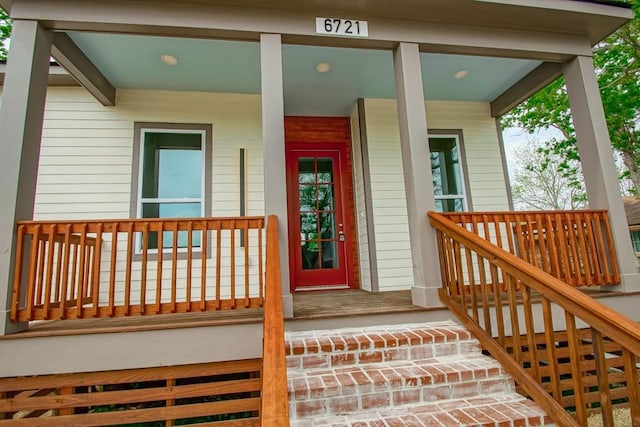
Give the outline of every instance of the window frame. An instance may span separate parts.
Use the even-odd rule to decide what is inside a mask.
[[[636,256],[640,258],[640,251],[635,251],[633,235],[633,233],[640,233],[640,225],[632,225],[634,226],[629,226],[629,235],[632,245],[632,247]]]
[[[433,194],[434,201],[443,200],[449,200],[462,199],[463,205],[463,211],[473,211],[472,205],[469,188],[470,188],[464,143],[462,130],[458,129],[428,129],[428,146],[429,154],[431,154],[430,138],[451,138],[455,140],[458,153],[459,164],[460,168],[462,193],[454,195],[439,195]]]
[[[142,219],[142,203],[191,203],[200,202],[201,219],[211,216],[212,210],[211,196],[212,170],[212,153],[213,149],[212,138],[213,126],[209,124],[196,124],[153,122],[134,122],[133,156],[132,163],[132,183],[130,205],[130,218]],[[142,181],[144,154],[144,136],[147,132],[151,133],[186,134],[200,134],[202,146],[201,198],[142,198]],[[135,255],[139,257],[141,253],[139,249],[141,236],[136,236]],[[187,248],[178,248],[179,256],[186,256]],[[158,249],[148,249],[150,255],[157,254]],[[163,253],[171,254],[171,248],[164,248]],[[193,252],[201,252],[201,247],[193,247]]]

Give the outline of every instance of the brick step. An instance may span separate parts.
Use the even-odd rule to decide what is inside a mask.
[[[322,368],[288,371],[288,378],[291,414],[298,417],[339,414],[385,407],[391,407],[442,400],[464,398],[513,391],[514,387],[511,377],[505,374],[499,364],[494,360],[481,354],[469,354],[417,360],[404,360],[382,363],[363,364],[330,369]]]
[[[398,408],[385,408],[342,415],[319,416],[305,419],[292,419],[290,426],[295,427],[339,427],[416,427],[420,426],[431,427],[466,426],[500,427],[513,426],[517,427],[551,425],[552,421],[534,402],[514,393],[505,393],[495,395],[471,398],[443,400],[438,402],[409,405]]]
[[[479,343],[462,326],[450,321],[425,324],[412,324],[381,326],[353,329],[325,330],[287,333],[285,339],[288,370],[316,368],[333,368],[343,366],[402,360],[418,360],[449,355],[478,354],[480,350]]]

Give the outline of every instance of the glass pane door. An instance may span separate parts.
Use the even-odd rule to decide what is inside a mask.
[[[340,262],[337,256],[339,236],[336,218],[334,167],[333,157],[299,157],[298,162],[298,190],[300,233],[300,252],[303,270],[319,270],[336,269],[340,267]]]

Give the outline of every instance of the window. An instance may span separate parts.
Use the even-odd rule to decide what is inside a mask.
[[[635,229],[630,231],[631,240],[634,251],[638,254],[640,254],[640,229]]]
[[[200,217],[208,215],[210,209],[208,201],[211,163],[211,126],[197,125],[143,124],[136,124],[136,148],[138,173],[135,181],[136,189],[135,217],[140,218],[173,218]],[[158,233],[149,233],[149,249],[158,249]],[[187,247],[187,232],[179,232],[178,237],[178,247]],[[170,231],[163,235],[163,247],[171,247],[173,237]],[[201,239],[200,233],[193,233],[193,245],[199,248]],[[141,242],[136,246],[140,248]]]
[[[446,135],[431,135],[429,139],[430,157],[436,207],[437,212],[448,212],[463,211],[467,209],[467,202],[465,192],[465,183],[461,161],[461,154],[459,148],[459,139],[458,135]]]

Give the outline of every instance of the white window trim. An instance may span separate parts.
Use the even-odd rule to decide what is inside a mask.
[[[134,163],[137,168],[133,176],[135,191],[131,191],[131,217],[142,219],[142,203],[169,203],[200,203],[200,217],[204,218],[210,215],[211,207],[211,190],[210,186],[211,172],[206,166],[212,167],[212,148],[213,128],[211,124],[156,123],[149,122],[145,123],[135,123],[134,142]],[[142,198],[142,184],[145,142],[145,136],[146,132],[155,133],[172,133],[197,134],[201,135],[202,164],[201,183],[201,198]],[[141,252],[141,233],[137,233],[133,255],[139,256]],[[178,248],[177,252],[182,255],[188,252],[188,248]],[[147,253],[153,255],[158,253],[158,249],[148,249]],[[201,252],[201,247],[193,247],[192,252]],[[172,248],[165,248],[162,253],[172,253]],[[210,249],[206,253],[211,254]],[[207,240],[209,246],[211,241]]]
[[[467,187],[467,170],[466,165],[465,152],[462,148],[459,133],[446,133],[431,133],[428,135],[428,139],[434,139],[441,138],[454,139],[456,144],[456,148],[458,152],[458,157],[461,179],[461,185],[462,193],[453,195],[438,195],[434,194],[434,198],[436,201],[441,200],[451,200],[462,199],[463,205],[463,211],[468,211],[469,207]],[[431,149],[429,144],[429,153],[431,153]]]

